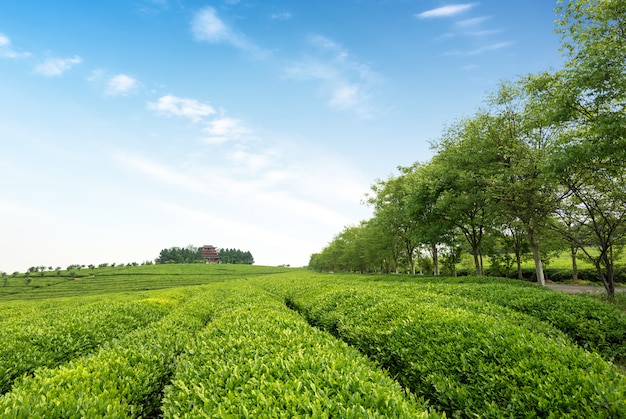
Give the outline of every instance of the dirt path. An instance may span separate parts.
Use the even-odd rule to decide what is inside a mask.
[[[552,283],[546,283],[546,287],[551,289],[568,293],[572,294],[583,293],[606,293],[605,288],[602,286],[573,285],[558,284]],[[616,292],[626,292],[626,288],[622,287],[616,288]]]

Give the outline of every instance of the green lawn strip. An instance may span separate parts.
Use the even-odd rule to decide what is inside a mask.
[[[18,380],[12,390],[0,398],[0,416],[8,418],[38,417],[43,418],[76,417],[92,418],[99,417],[117,418],[126,417],[154,417],[158,415],[163,387],[168,381],[173,371],[176,359],[187,341],[208,322],[215,293],[206,286],[175,291],[185,293],[186,297],[168,314],[161,319],[120,339],[111,342],[92,355],[77,359],[57,368],[44,368],[36,370],[34,376]],[[155,299],[164,297],[157,293]]]
[[[356,350],[326,333],[310,327],[302,317],[285,307],[281,301],[255,287],[239,284],[231,287],[231,295],[222,302],[213,320],[188,347],[186,352],[179,360],[171,385],[167,387],[163,401],[164,418],[232,417],[267,418],[319,417],[382,417],[409,418],[430,417],[423,405],[404,392],[398,384]]]
[[[3,307],[12,305],[23,310],[23,316],[16,310],[8,320],[4,320],[0,329],[0,394],[9,391],[14,380],[22,375],[31,373],[36,367],[54,367],[68,361],[73,358],[89,354],[103,344],[159,319],[167,313],[180,297],[175,292],[158,299],[150,298],[145,294],[137,293],[132,296],[118,295],[105,300],[91,298],[77,299],[49,300],[38,305],[33,302],[3,303]]]
[[[286,299],[290,305],[303,313],[310,323],[331,332],[351,345],[358,348],[381,366],[389,370],[402,385],[412,390],[417,396],[426,398],[436,410],[445,411],[451,417],[626,417],[626,379],[596,354],[583,351],[559,336],[547,336],[544,329],[538,333],[533,330],[537,323],[533,318],[527,326],[520,324],[519,314],[509,318],[510,311],[493,304],[486,310],[473,310],[472,305],[454,304],[454,299],[426,291],[418,299],[418,289],[408,296],[388,286],[379,286],[372,282],[328,278],[324,281],[312,279],[305,284],[294,281],[266,281],[263,285]]]

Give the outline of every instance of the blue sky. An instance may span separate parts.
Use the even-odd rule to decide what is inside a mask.
[[[360,203],[374,181],[394,173],[396,167],[431,158],[429,142],[437,139],[447,124],[474,113],[502,79],[562,66],[558,36],[554,34],[554,4],[546,0],[454,2],[435,0],[230,0],[208,1],[174,0],[44,1],[0,2],[0,272],[25,271],[29,266],[141,262],[154,259],[164,247],[208,244],[251,251],[258,264],[303,266],[345,226],[370,217],[372,211]]]

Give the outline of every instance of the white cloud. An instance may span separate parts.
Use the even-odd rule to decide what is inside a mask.
[[[312,58],[308,58],[293,64],[286,68],[285,73],[286,77],[298,80],[314,80],[329,81],[335,79],[340,78],[340,72],[336,67],[331,64],[321,62]]]
[[[252,173],[249,178],[237,176],[233,171],[212,167],[208,170],[187,171],[170,167],[144,158],[123,153],[118,153],[115,158],[127,167],[151,178],[163,184],[177,187],[194,194],[218,198],[223,206],[229,207],[230,203],[242,203],[243,196],[247,204],[258,212],[273,213],[278,217],[300,217],[336,228],[340,228],[353,220],[332,209],[311,200],[295,197],[296,192],[291,192],[283,186],[282,190],[276,190],[277,184],[276,177],[281,180],[288,179],[299,179],[295,174],[291,176],[284,172],[279,174],[272,171],[266,172],[270,177],[271,182],[261,173]],[[248,166],[251,161],[251,155],[245,156],[241,154],[237,156]],[[334,179],[334,187],[341,189],[344,180],[339,177]],[[270,165],[265,161],[254,169],[258,171]],[[295,185],[293,190],[297,190],[304,185]]]
[[[205,117],[216,113],[215,109],[210,105],[193,99],[181,98],[171,95],[166,95],[161,97],[155,102],[149,102],[147,106],[149,109],[153,110],[162,115],[169,116],[177,116],[189,118],[194,122],[200,122]]]
[[[416,14],[417,17],[422,19],[444,17],[448,17],[456,15],[467,11],[473,7],[473,4],[459,4],[449,5],[433,9]]]
[[[192,23],[192,32],[196,40],[216,44],[224,43],[242,49],[251,49],[252,45],[246,39],[243,35],[235,32],[219,18],[215,9],[211,7],[207,7],[195,13]]]
[[[446,55],[457,56],[472,56],[481,55],[485,53],[503,49],[508,47],[514,44],[513,42],[508,41],[504,42],[501,42],[485,45],[481,47],[466,51],[453,51],[446,53]]]
[[[204,139],[208,143],[214,144],[243,139],[249,137],[253,131],[246,127],[240,120],[232,118],[222,117],[223,118],[218,118],[208,122],[203,130],[204,133],[209,135]]]
[[[338,43],[324,36],[316,35],[308,37],[308,43],[316,49],[316,56],[309,56],[287,67],[284,74],[288,78],[305,81],[309,80],[319,82],[322,90],[329,96],[328,105],[334,109],[351,111],[364,118],[370,117],[372,113],[370,108],[369,97],[371,88],[380,81],[380,77],[366,64],[360,62],[351,56],[349,52]]]
[[[213,44],[226,44],[246,52],[256,59],[263,59],[270,55],[270,53],[253,43],[244,35],[234,30],[223,21],[218,15],[216,10],[211,7],[206,7],[196,12],[191,21],[191,30],[194,37],[197,41],[206,42]]]
[[[284,21],[289,20],[293,17],[292,13],[288,12],[276,12],[278,13],[274,13],[270,14],[270,18],[271,20],[280,21]]]
[[[321,50],[328,52],[334,55],[334,59],[338,61],[345,61],[349,56],[348,52],[338,43],[324,36],[318,35],[313,35],[308,38],[308,42]]]
[[[2,33],[0,33],[0,57],[13,59],[14,58],[27,57],[31,55],[30,53],[26,52],[21,53],[16,51],[11,48],[11,42],[10,38]]]
[[[259,153],[256,153],[243,150],[235,150],[230,156],[234,163],[244,166],[248,172],[257,173],[264,169],[273,167],[276,155],[271,150]],[[284,174],[284,172],[272,171],[270,177],[273,181],[278,180],[283,180],[289,177]]]
[[[490,18],[487,16],[481,16],[483,17],[479,17],[468,19],[462,20],[455,23],[455,26],[462,29],[474,28],[479,26],[484,22]]]
[[[364,102],[363,95],[358,86],[346,84],[339,86],[334,90],[333,95],[329,102],[330,105],[338,109],[353,109],[357,107],[360,103]]]
[[[192,21],[192,30],[194,35],[197,40],[213,43],[230,42],[233,36],[234,36],[232,32],[222,21],[217,15],[215,9],[208,7],[197,12]]]
[[[107,94],[114,96],[122,95],[123,96],[129,94],[137,88],[138,84],[137,80],[134,78],[125,74],[120,74],[110,78],[107,84],[106,91]]]
[[[45,61],[37,65],[34,70],[35,73],[45,76],[58,76],[69,70],[76,65],[82,63],[83,59],[77,55],[71,58],[52,58]]]

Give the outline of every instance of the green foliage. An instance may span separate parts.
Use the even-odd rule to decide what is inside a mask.
[[[22,315],[5,315],[0,325],[0,394],[9,390],[12,383],[16,378],[39,367],[54,367],[68,360],[94,351],[101,345],[158,319],[166,313],[168,306],[163,303],[145,299],[139,293],[132,299],[127,296],[113,298],[103,301],[97,299],[59,300],[42,305],[34,303],[17,305]],[[2,313],[13,305],[5,303],[2,307]]]
[[[621,0],[557,0],[556,31],[562,35],[562,47],[566,60],[562,70],[528,75],[513,81],[505,81],[487,99],[488,108],[451,125],[434,145],[436,153],[430,161],[399,168],[400,173],[385,180],[376,180],[365,201],[374,207],[374,218],[350,229],[351,241],[345,241],[345,231],[311,259],[310,267],[322,271],[349,272],[389,272],[392,263],[396,272],[415,271],[415,260],[423,246],[431,252],[434,274],[438,274],[438,249],[449,249],[458,236],[465,237],[473,258],[475,275],[484,275],[482,256],[491,241],[492,274],[507,275],[515,266],[517,278],[523,278],[521,265],[527,253],[531,251],[535,270],[533,278],[543,286],[546,255],[567,248],[580,251],[593,266],[608,295],[613,298],[618,271],[615,264],[626,245],[626,33],[626,3]],[[366,233],[369,225],[385,226],[379,231],[388,252]],[[363,269],[364,254],[378,262],[379,267]],[[454,265],[449,264],[445,269],[454,273]]]
[[[321,275],[307,270],[233,265],[190,264],[94,268],[95,278],[64,282],[46,275],[46,281],[58,281],[46,288],[64,287],[64,295],[90,293],[94,296],[0,302],[0,378],[8,376],[0,401],[0,417],[17,417],[438,417],[426,408],[455,417],[625,417],[626,378],[601,357],[621,362],[625,340],[625,313],[589,297],[575,297],[546,290],[524,282],[484,277],[422,278],[400,275]],[[167,290],[136,291],[151,282]],[[26,297],[46,289],[29,287]],[[124,286],[125,293],[110,292]],[[19,365],[21,373],[10,370]]]
[[[193,263],[202,261],[202,255],[200,249],[192,245],[190,245],[184,248],[178,247],[173,247],[161,250],[159,257],[155,260],[157,264],[176,264]],[[237,249],[218,249],[220,263],[227,264],[254,264],[254,259],[252,255],[249,251],[244,251]],[[132,266],[136,266],[138,264],[131,264]]]
[[[219,252],[220,263],[229,264],[254,264],[254,259],[252,255],[249,251],[244,251],[237,249],[219,249],[218,254]]]
[[[126,266],[109,266],[93,270],[85,277],[67,281],[68,277],[48,277],[37,279],[37,289],[31,286],[26,287],[22,279],[8,281],[8,287],[0,287],[0,301],[27,299],[42,299],[138,291],[153,290],[183,286],[190,286],[206,284],[218,281],[228,280],[238,276],[254,276],[285,272],[287,269],[283,267],[269,267],[246,265],[204,264],[156,264],[158,265]]]
[[[199,333],[179,361],[171,384],[166,388],[163,403],[163,413],[165,418],[192,417],[342,417],[392,417],[405,418],[438,417],[425,413],[425,408],[404,392],[396,382],[365,359],[358,352],[321,331],[310,328],[302,318],[285,307],[282,302],[254,287],[240,284],[236,287],[228,286],[210,325]]]
[[[4,417],[36,417],[47,418],[70,417],[153,417],[158,414],[163,386],[172,374],[176,359],[189,339],[207,322],[210,312],[207,308],[212,302],[213,295],[205,289],[187,289],[183,291],[169,291],[149,297],[146,301],[156,305],[174,306],[173,310],[161,319],[130,334],[104,346],[95,354],[73,360],[58,368],[37,369],[33,377],[26,377],[16,383],[11,391],[0,398],[0,410]]]
[[[161,250],[156,262],[160,264],[172,264],[193,263],[201,260],[201,255],[198,248],[194,246],[190,245],[184,248],[178,247],[173,247]]]
[[[524,286],[516,286],[515,282],[509,281],[487,282],[470,277],[463,279],[463,285],[449,280],[441,281],[429,290],[438,294],[453,295],[501,306],[532,316],[557,328],[568,336],[580,347],[600,354],[606,359],[626,366],[626,314],[620,312],[610,305],[583,296],[558,293],[541,288]]]
[[[438,410],[442,410],[452,417],[620,417],[626,414],[626,379],[597,355],[579,349],[558,332],[533,318],[486,301],[474,302],[464,297],[438,295],[420,287],[407,288],[407,284],[350,280],[338,281],[334,277],[332,284],[325,280],[312,281],[305,287],[291,286],[286,282],[263,284],[269,289],[282,295],[313,324],[328,331],[364,352],[419,397],[424,397]]]

